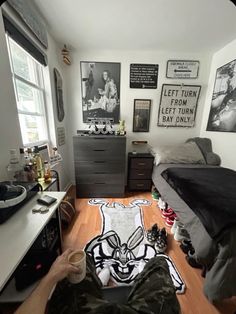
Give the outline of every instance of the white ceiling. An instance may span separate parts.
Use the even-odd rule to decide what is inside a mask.
[[[36,4],[44,17],[49,31],[60,44],[64,43],[76,49],[111,50],[115,49],[130,50],[164,50],[194,52],[207,51],[216,51],[234,39],[236,39],[236,7],[228,0],[109,0],[35,0]]]

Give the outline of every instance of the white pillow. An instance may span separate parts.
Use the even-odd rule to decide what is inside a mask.
[[[187,164],[206,164],[204,157],[201,152],[196,143],[194,142],[190,142],[182,144],[181,144],[177,146],[164,146],[152,147],[151,151],[152,153],[155,157],[155,164],[157,165],[161,163],[173,163],[182,164],[180,163]]]

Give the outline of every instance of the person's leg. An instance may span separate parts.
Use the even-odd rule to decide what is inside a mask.
[[[97,306],[104,302],[102,299],[101,286],[102,286],[100,281],[96,274],[94,265],[90,257],[87,254],[86,263],[86,275],[85,279],[81,282],[77,284],[71,284],[66,278],[58,284],[53,294],[48,306],[48,314],[73,313],[80,313],[78,314],[88,313],[85,309],[84,311],[82,307],[87,308],[88,303],[91,306]]]
[[[146,265],[144,269],[138,276],[135,280],[135,282],[128,299],[127,305],[139,313],[176,314],[180,313],[180,307],[176,295],[175,288],[169,273],[169,269],[166,260],[162,257],[155,257],[150,260]]]

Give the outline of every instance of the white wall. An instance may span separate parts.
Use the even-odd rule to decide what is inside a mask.
[[[52,103],[53,112],[51,118],[51,122],[53,118],[53,125],[48,126],[51,128],[55,128],[56,131],[58,127],[64,127],[66,134],[66,141],[64,145],[58,146],[57,133],[53,143],[58,147],[58,151],[61,155],[63,159],[61,163],[54,169],[59,171],[61,188],[62,190],[66,189],[71,182],[69,175],[68,168],[68,137],[69,137],[66,126],[66,118],[68,113],[67,100],[67,94],[65,78],[64,72],[65,73],[67,69],[67,65],[62,62],[61,52],[60,48],[52,37],[48,33],[48,42],[49,44],[47,52],[48,60],[48,64],[49,76],[47,82],[46,81],[47,87],[47,95],[48,101]],[[64,105],[65,117],[62,122],[59,122],[57,116],[56,98],[55,87],[54,75],[53,71],[55,67],[60,72],[63,82],[63,95]]]
[[[76,134],[77,129],[83,129],[85,125],[83,124],[82,119],[81,85],[80,74],[80,61],[121,62],[121,84],[120,88],[121,108],[120,117],[126,121],[127,139],[128,140],[127,151],[130,149],[130,144],[132,140],[147,140],[150,144],[154,145],[158,143],[176,144],[185,141],[188,137],[199,136],[203,109],[209,74],[211,55],[187,53],[183,54],[172,52],[150,51],[99,51],[92,50],[88,51],[81,51],[73,53],[73,61],[67,76],[67,84],[69,112],[67,121],[69,129],[70,141],[69,151],[70,155],[69,159],[71,175],[71,179],[74,177],[73,158],[72,136]],[[161,89],[163,83],[181,84],[182,82],[185,84],[202,85],[201,94],[199,100],[196,118],[196,125],[192,128],[169,128],[157,127],[157,120],[160,97]],[[129,73],[130,63],[144,63],[159,64],[158,89],[129,89]],[[196,60],[200,60],[200,69],[198,79],[179,80],[166,79],[166,65],[168,59]],[[150,127],[150,133],[132,133],[133,113],[133,107],[134,99],[152,99]]]
[[[236,139],[236,133],[224,132],[218,132],[206,131],[211,102],[214,85],[215,80],[216,70],[223,65],[235,59],[236,57],[236,39],[229,44],[217,52],[213,55],[208,85],[209,85],[207,92],[204,110],[202,123],[200,135],[202,137],[206,137],[211,138],[213,145],[214,151],[220,155],[222,160],[222,166],[230,168],[236,170],[236,147],[235,143]]]
[[[9,149],[14,148],[19,149],[22,145],[21,135],[16,103],[11,75],[11,70],[9,62],[5,33],[1,11],[0,12],[0,75],[1,79],[0,90],[0,146],[0,181],[7,179],[6,167],[9,161]],[[47,51],[46,51],[48,59],[48,68],[45,69],[46,78],[45,82],[47,105],[49,113],[50,113],[49,126],[52,143],[57,146],[57,140],[55,133],[57,127],[66,127],[66,118],[61,123],[57,120],[56,97],[55,92],[55,88],[53,72],[54,66],[58,69],[62,76],[63,81],[64,79],[63,72],[65,71],[66,65],[63,64],[61,60],[61,51],[57,44],[52,37],[48,34],[48,41],[49,45]],[[68,167],[68,160],[67,155],[68,149],[67,144],[58,147],[58,151],[62,155],[63,159],[62,163],[56,168],[59,172],[60,176],[61,189],[64,190],[70,183],[70,179],[67,171]],[[67,115],[66,100],[66,91],[64,87],[64,99],[65,107],[64,105],[65,112]],[[66,136],[68,138],[67,133]]]

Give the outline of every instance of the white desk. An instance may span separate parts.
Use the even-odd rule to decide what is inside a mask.
[[[1,291],[21,261],[36,239],[42,230],[51,218],[57,209],[59,204],[66,194],[65,192],[38,192],[35,196],[20,209],[8,220],[4,223],[0,225],[0,291]],[[41,207],[36,201],[41,195],[48,195],[57,198],[57,202],[49,207],[49,212],[42,214],[38,213],[32,214],[32,208]]]

